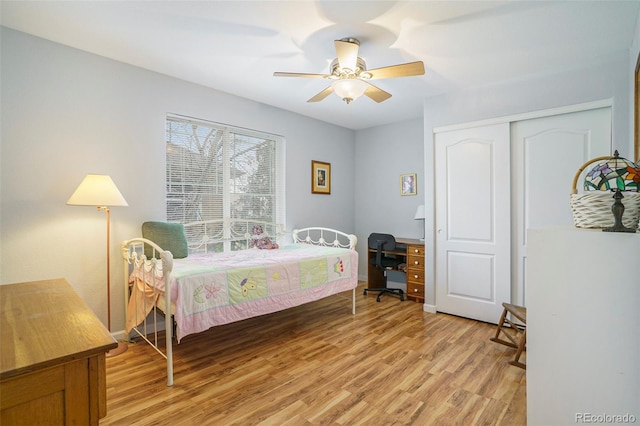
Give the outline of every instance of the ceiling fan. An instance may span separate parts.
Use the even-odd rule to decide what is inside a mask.
[[[281,77],[325,78],[333,81],[331,85],[311,98],[306,102],[319,102],[334,92],[348,104],[363,94],[378,103],[385,101],[393,95],[369,83],[370,80],[401,77],[423,75],[425,71],[423,62],[419,61],[389,66],[375,69],[367,70],[365,61],[358,56],[360,42],[354,38],[345,38],[334,41],[337,57],[331,62],[329,74],[292,73],[288,72],[274,72],[274,76]]]

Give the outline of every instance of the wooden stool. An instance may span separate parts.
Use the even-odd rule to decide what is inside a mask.
[[[513,360],[508,363],[521,368],[526,369],[526,364],[518,361],[526,345],[526,308],[508,303],[502,303],[504,309],[500,318],[495,336],[489,340],[517,349],[516,355]],[[508,313],[523,324],[514,323],[514,320],[507,318]],[[504,340],[499,337],[501,332],[505,335],[508,340]]]

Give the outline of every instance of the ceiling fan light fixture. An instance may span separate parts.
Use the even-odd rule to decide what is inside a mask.
[[[359,79],[341,79],[333,82],[331,86],[334,92],[343,100],[348,104],[354,100],[358,98],[364,94],[368,87],[367,83]]]
[[[345,79],[350,78],[358,78],[367,79],[371,78],[371,74],[366,71],[366,63],[361,57],[357,57],[356,61],[356,65],[355,69],[343,68],[340,66],[339,59],[335,58],[330,65],[330,73],[326,78],[332,79],[336,79],[341,78]]]
[[[329,74],[318,74],[283,72],[274,72],[275,77],[290,77],[323,78],[332,81],[330,85],[311,98],[306,102],[318,102],[323,100],[333,92],[348,104],[363,94],[375,102],[379,103],[391,98],[391,94],[369,83],[368,81],[390,78],[424,75],[424,65],[422,61],[394,65],[376,68],[368,71],[365,60],[358,56],[360,42],[354,38],[344,38],[340,40],[333,40],[337,57],[330,62]]]

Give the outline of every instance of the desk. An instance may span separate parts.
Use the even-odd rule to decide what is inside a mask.
[[[0,359],[0,425],[31,425],[36,424],[59,425],[67,424],[88,425],[99,425],[99,418],[106,416],[106,375],[105,352],[117,347],[117,343],[105,327],[64,278],[0,286],[0,334],[1,338]]]
[[[385,254],[399,256],[404,258],[407,266],[406,271],[406,275],[407,289],[406,294],[408,299],[418,302],[424,302],[424,256],[425,242],[418,239],[400,238],[396,238],[396,244],[400,246],[392,251],[384,251]],[[376,249],[368,248],[368,275],[367,288],[379,288],[384,286],[384,277],[382,272],[371,263],[371,259],[375,259]]]

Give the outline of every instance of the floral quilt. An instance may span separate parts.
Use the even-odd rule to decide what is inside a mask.
[[[211,327],[282,310],[355,288],[357,284],[358,253],[354,250],[299,244],[291,244],[272,250],[249,249],[235,252],[190,255],[183,259],[175,259],[171,279],[171,300],[174,305],[178,342],[186,335],[206,330]],[[131,280],[144,277],[142,271],[136,267],[131,276]]]

